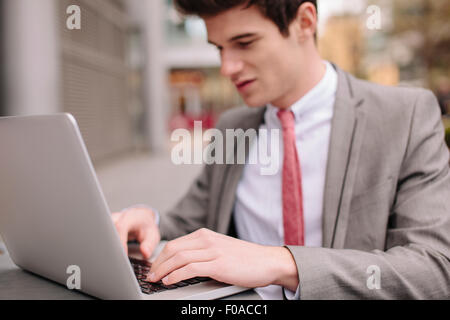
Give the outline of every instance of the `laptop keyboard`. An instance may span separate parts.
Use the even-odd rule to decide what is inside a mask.
[[[146,280],[151,266],[151,263],[145,260],[141,260],[133,258],[129,258],[142,292],[149,295],[152,294],[168,290],[171,290],[211,280],[211,278],[205,277],[197,277],[181,281],[172,285],[166,285],[159,281],[155,283]]]

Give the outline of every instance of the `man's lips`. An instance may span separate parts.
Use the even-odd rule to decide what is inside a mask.
[[[254,78],[253,80],[249,80],[243,81],[236,83],[235,84],[238,90],[244,90],[246,88],[255,81]]]

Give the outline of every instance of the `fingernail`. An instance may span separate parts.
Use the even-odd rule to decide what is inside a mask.
[[[167,284],[168,282],[168,276],[167,276],[162,279],[162,280],[164,284]]]
[[[154,281],[155,275],[154,273],[150,273],[149,277],[147,278],[151,281]]]

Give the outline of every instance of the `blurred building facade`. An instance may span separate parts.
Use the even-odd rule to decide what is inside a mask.
[[[343,15],[330,17],[325,24],[325,28],[318,41],[319,50],[324,59],[332,61],[338,65],[344,70],[353,74],[359,75],[361,61],[363,57],[364,45],[363,27],[361,24],[361,20],[358,16],[345,14]]]
[[[163,42],[161,13],[165,7],[163,1],[107,0],[90,1],[86,0],[1,0],[1,14],[3,41],[2,64],[6,68],[1,72],[4,83],[3,115],[25,115],[64,112],[72,113],[76,118],[90,154],[94,161],[100,161],[139,149],[161,150],[165,148],[167,132],[166,105],[166,79],[165,66],[161,62]],[[81,30],[69,29],[66,23],[71,14],[67,9],[76,4],[81,10]]]
[[[348,2],[348,6],[341,1],[341,11],[327,18],[319,40],[319,47],[324,58],[334,61],[344,69],[362,78],[378,83],[388,85],[404,85],[425,87],[437,92],[440,86],[445,86],[450,74],[450,0],[360,0],[364,4],[359,11],[354,11],[352,2]],[[374,11],[368,10],[371,6],[378,10],[380,21],[380,28],[369,28],[367,22]],[[334,0],[321,0],[322,8]]]
[[[62,50],[60,67],[60,88],[62,111],[70,113],[77,119],[85,141],[93,158],[101,159],[130,151],[134,147],[130,102],[128,78],[127,51],[128,24],[125,5],[122,0],[108,1],[57,0],[58,38]],[[66,26],[66,8],[74,4],[83,8],[82,30],[69,30]]]

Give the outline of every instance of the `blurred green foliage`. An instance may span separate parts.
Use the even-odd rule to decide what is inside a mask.
[[[447,128],[445,129],[450,128],[450,117],[444,116],[443,119],[444,127]]]
[[[450,127],[447,127],[446,131],[445,132],[445,139],[448,147],[450,148]]]

